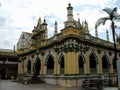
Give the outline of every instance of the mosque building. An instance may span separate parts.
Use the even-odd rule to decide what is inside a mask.
[[[115,71],[115,66],[116,64],[114,58],[114,45],[113,43],[109,41],[109,37],[108,32],[107,30],[106,35],[107,40],[103,40],[98,37],[97,29],[96,31],[95,29],[96,35],[97,36],[92,36],[89,32],[88,22],[85,20],[82,24],[79,17],[76,21],[73,17],[73,8],[69,2],[67,9],[67,19],[64,23],[64,27],[58,34],[58,24],[55,20],[54,29],[54,36],[50,38],[48,38],[48,30],[47,25],[48,25],[45,19],[42,21],[40,17],[37,24],[32,31],[32,33],[24,32],[22,33],[18,42],[17,47],[18,47],[17,52],[19,56],[18,69],[18,75],[21,76],[31,76],[36,74],[37,75],[43,79],[46,83],[54,84],[64,86],[81,86],[82,82],[85,78],[89,78],[93,79],[97,78],[101,78],[101,76],[105,76],[103,77],[108,79],[109,75],[112,80],[116,72]],[[117,36],[117,45],[116,43],[117,49],[117,55],[118,61],[120,58],[120,36]]]

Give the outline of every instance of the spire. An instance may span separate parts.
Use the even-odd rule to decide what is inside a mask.
[[[82,26],[80,22],[79,13],[77,14],[78,16],[78,28],[81,29],[82,29]]]
[[[39,17],[37,26],[37,30],[40,30],[41,28],[42,21],[40,17]]]
[[[107,41],[109,41],[109,37],[108,30],[106,30],[106,33]]]
[[[38,23],[38,24],[42,24],[41,16],[40,18],[39,16]]]
[[[55,20],[55,26],[54,30],[54,34],[55,36],[58,32],[57,27],[58,29],[57,24],[57,22]]]

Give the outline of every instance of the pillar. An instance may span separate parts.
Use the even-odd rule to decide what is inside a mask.
[[[65,74],[77,74],[78,73],[77,70],[77,65],[76,67],[77,62],[76,62],[78,59],[78,53],[77,55],[74,51],[70,51],[66,53],[65,53],[64,57],[65,55]],[[76,58],[77,58],[77,59],[76,60]],[[72,68],[71,69],[71,67],[72,67]]]
[[[59,49],[55,48],[54,53],[54,73],[55,75],[59,74],[58,70],[59,72],[58,68],[58,64],[59,66],[58,61],[58,54],[57,50]]]
[[[45,71],[44,67],[45,65],[44,61],[45,63],[44,52],[41,52],[41,70],[40,68],[41,72],[42,75],[46,73],[44,73]]]
[[[109,55],[110,59],[109,57],[110,63],[110,73],[114,74],[112,73],[114,73],[113,68],[113,63],[112,52],[109,52]]]
[[[18,62],[18,75],[22,74],[22,62]]]
[[[64,74],[68,74],[68,70],[66,69],[68,69],[67,56],[67,52],[64,52],[64,60],[65,64],[64,62],[65,65],[64,70]]]
[[[102,74],[103,73],[102,64],[102,60],[101,60],[102,58],[101,54],[101,50],[97,50],[98,56],[98,63],[97,70],[97,74]]]
[[[33,74],[33,70],[34,62],[34,55],[31,55],[31,74]]]
[[[75,62],[76,70],[75,74],[79,74],[79,66],[78,62],[79,60],[79,56],[78,52],[75,52]]]
[[[86,62],[85,67],[84,71],[85,69],[84,74],[90,74],[90,64],[89,53],[89,49],[87,47],[85,50],[85,58]]]

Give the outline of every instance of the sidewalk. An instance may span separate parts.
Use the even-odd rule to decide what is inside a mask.
[[[108,87],[104,88],[104,90],[118,90],[118,88],[111,87]]]

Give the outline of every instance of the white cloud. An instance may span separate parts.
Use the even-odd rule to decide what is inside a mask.
[[[66,9],[68,5],[69,1],[69,0],[1,0],[0,3],[1,3],[0,12],[0,31],[3,33],[0,33],[0,48],[11,48],[12,50],[14,43],[15,45],[18,40],[22,31],[26,31],[31,32],[33,29],[34,25],[38,24],[37,23],[38,18],[41,17],[43,21],[44,17],[45,18],[48,25],[49,35],[47,36],[52,36],[54,32],[54,22],[57,21],[58,23],[59,31],[59,33],[62,28],[63,30],[64,25],[64,21],[68,20],[67,19],[67,13]],[[70,4],[71,3],[74,9],[74,17],[77,21],[78,15],[77,17],[77,13],[81,13],[80,14],[81,21],[87,20],[89,25],[90,32],[93,36],[94,32],[94,25],[98,18],[105,16],[105,13],[101,10],[107,6],[111,7],[118,6],[118,0],[83,0],[70,0]],[[100,29],[99,33],[101,34],[105,33],[105,31],[103,25]],[[108,25],[109,24],[106,24],[106,28]]]

